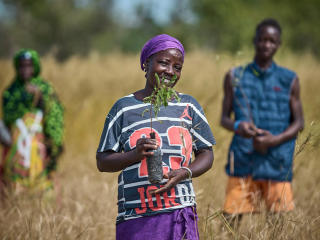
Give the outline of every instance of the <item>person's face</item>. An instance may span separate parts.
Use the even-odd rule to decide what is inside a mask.
[[[281,45],[281,41],[280,34],[278,29],[272,26],[263,26],[259,31],[256,36],[254,40],[255,48],[257,57],[264,60],[268,60],[271,59]]]
[[[161,81],[164,76],[166,81],[170,81],[173,77],[175,73],[177,76],[176,81],[169,86],[173,87],[181,77],[181,72],[183,64],[183,55],[179,50],[175,49],[165,49],[167,50],[160,51],[155,54],[149,58],[146,62],[145,67],[147,74],[147,85],[153,88],[153,86],[157,85],[157,81],[155,75],[157,73]]]
[[[19,59],[18,69],[17,69],[19,77],[22,81],[27,81],[32,78],[34,74],[34,70],[32,60],[30,59],[21,59],[20,61]]]

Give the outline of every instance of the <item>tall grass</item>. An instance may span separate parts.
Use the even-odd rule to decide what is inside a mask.
[[[144,72],[139,68],[139,55],[125,55],[118,53],[103,56],[93,53],[87,58],[74,57],[62,64],[58,63],[50,56],[43,58],[43,77],[52,82],[66,110],[65,118],[66,124],[65,152],[59,163],[59,175],[62,188],[62,206],[58,206],[53,202],[44,201],[36,196],[23,194],[16,192],[0,203],[0,238],[5,239],[115,239],[115,219],[117,215],[117,173],[99,173],[95,164],[95,153],[106,115],[114,102],[119,98],[145,86]],[[225,195],[227,177],[224,171],[228,149],[232,134],[223,129],[219,124],[221,108],[223,78],[228,69],[235,65],[251,61],[251,53],[236,56],[220,55],[210,52],[195,52],[187,53],[182,72],[182,76],[177,85],[177,90],[194,96],[203,107],[218,144],[214,147],[215,161],[211,170],[201,177],[194,179],[199,220],[200,239],[263,239],[271,239],[274,233],[274,239],[320,239],[320,181],[318,151],[303,151],[295,160],[295,174],[293,184],[296,207],[294,211],[285,215],[285,219],[275,226],[265,212],[247,215],[233,233],[225,226],[219,216],[205,220],[209,216],[221,211]],[[320,63],[309,54],[297,55],[288,52],[278,55],[276,62],[296,71],[300,77],[302,93],[301,94],[307,126],[315,119],[320,121],[320,98],[319,89]],[[12,81],[15,74],[10,61],[0,61],[0,92]],[[318,146],[319,140],[315,140],[314,144]]]

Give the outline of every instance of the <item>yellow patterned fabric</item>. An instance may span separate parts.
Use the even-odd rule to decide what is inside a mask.
[[[6,183],[10,183],[31,189],[35,189],[44,191],[53,187],[52,176],[49,176],[47,169],[49,158],[45,144],[45,136],[43,132],[43,113],[41,109],[35,109],[31,112],[26,113],[23,117],[16,120],[11,129],[12,135],[12,147],[6,150],[4,161],[4,168],[3,179]]]

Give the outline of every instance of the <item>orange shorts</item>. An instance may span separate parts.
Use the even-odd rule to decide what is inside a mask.
[[[247,178],[233,177],[229,177],[224,208],[225,212],[231,214],[236,214],[256,212],[260,211],[261,200],[263,197],[268,211],[271,212],[285,212],[290,211],[294,209],[293,194],[292,187],[290,182],[276,182],[269,180],[264,180],[258,181],[252,180],[251,175]]]

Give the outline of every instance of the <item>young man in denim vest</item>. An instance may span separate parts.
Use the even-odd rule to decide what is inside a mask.
[[[281,27],[275,19],[266,19],[257,25],[254,41],[255,55],[253,62],[244,66],[233,69],[225,76],[223,108],[221,123],[224,128],[235,132],[230,148],[226,170],[229,177],[224,208],[228,220],[237,215],[240,219],[244,213],[259,212],[260,202],[264,199],[268,212],[273,213],[291,211],[294,207],[291,183],[293,174],[292,167],[296,136],[299,131],[303,129],[304,125],[302,106],[300,99],[300,89],[298,76],[292,71],[277,65],[272,58],[281,44]],[[231,118],[232,111],[235,119]]]

